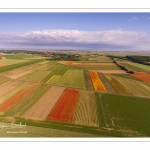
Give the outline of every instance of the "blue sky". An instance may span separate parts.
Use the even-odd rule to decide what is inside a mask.
[[[59,49],[96,50],[149,50],[150,44],[150,13],[106,13],[101,13],[0,13],[0,49],[35,49]]]

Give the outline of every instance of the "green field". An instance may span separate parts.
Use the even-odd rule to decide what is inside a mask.
[[[21,80],[30,81],[37,82],[41,82],[42,80],[43,79],[48,75],[50,74],[50,71],[44,71],[41,70],[37,71],[28,75],[23,77],[22,79],[21,77]]]
[[[2,59],[1,61],[0,59],[0,64],[4,64],[9,65],[21,63],[28,62],[29,60],[15,59]]]
[[[86,89],[84,79],[83,70],[67,70],[64,75],[60,76],[62,75],[54,75],[45,83],[60,85],[71,87],[76,88],[81,88]]]
[[[122,132],[128,131],[126,136],[134,136],[132,137],[141,136],[150,136],[150,116],[149,118],[150,110],[150,100],[146,99],[123,96],[114,95],[108,94],[103,94],[101,97],[102,101],[106,101],[105,102],[107,105],[107,109],[108,109],[115,126],[113,127],[117,130],[119,130]]]
[[[37,62],[41,62],[43,60],[34,60],[25,62],[22,63],[14,64],[7,66],[0,67],[0,72],[8,71],[11,70],[16,69],[21,67],[26,66],[37,63]],[[20,61],[20,60],[19,59],[19,61]]]
[[[131,65],[138,67],[142,69],[144,69],[148,71],[150,71],[150,66],[142,64],[136,63],[131,63]]]
[[[132,62],[131,64],[125,63],[122,64],[122,65],[128,68],[133,71],[142,72],[148,71],[143,68],[141,68],[137,66],[132,65]]]
[[[10,54],[12,55],[8,54],[7,55],[3,54],[5,55],[1,55],[7,59],[18,59],[16,60],[20,59],[21,60],[25,58],[32,58],[33,57],[32,54]]]

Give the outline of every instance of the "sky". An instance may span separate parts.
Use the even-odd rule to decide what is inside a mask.
[[[150,13],[121,13],[123,12],[117,13],[104,12],[98,13],[91,12],[89,13],[51,13],[53,12],[45,13],[31,13],[0,13],[0,49],[38,49],[61,50],[92,50],[129,51],[150,51]]]

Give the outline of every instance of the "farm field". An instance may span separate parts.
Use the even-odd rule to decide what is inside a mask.
[[[46,71],[40,70],[38,71],[37,71],[28,75],[21,78],[20,77],[21,80],[30,81],[37,82],[41,82],[43,78],[44,79],[49,73],[50,75],[50,71]]]
[[[140,80],[150,83],[150,73],[140,72],[134,72],[134,74],[130,75]]]
[[[125,87],[125,89],[127,89],[134,95],[150,97],[150,87],[149,87],[145,84],[143,82],[130,79],[127,79],[119,77],[115,77],[115,79]]]
[[[133,63],[132,61],[131,65],[138,67],[142,69],[144,69],[148,71],[150,71],[150,66],[142,64],[137,63]]]
[[[150,81],[149,66],[134,63],[127,60],[119,59],[121,63],[134,70],[131,74],[115,64],[113,59],[109,58],[107,55],[97,54],[90,52],[87,53],[83,51],[77,54],[79,56],[77,60],[73,59],[73,60],[59,58],[60,53],[56,53],[56,60],[45,56],[46,52],[45,51],[43,56],[39,54],[30,54],[20,53],[22,54],[1,53],[0,66],[0,136],[7,137],[58,137],[150,137],[150,132],[149,126],[150,122],[149,116],[150,96]],[[26,128],[22,127],[19,130],[20,132],[27,131],[23,134],[8,134],[7,131],[15,131],[14,129],[2,130],[1,124],[11,124],[12,122],[19,124],[26,124]],[[62,56],[66,56],[72,53],[62,52]],[[4,62],[10,62],[8,64]]]
[[[89,70],[89,72],[93,85],[95,89],[95,90],[103,92],[106,92],[107,91],[104,86],[100,78],[99,78],[97,73],[93,71]]]
[[[52,109],[59,98],[65,89],[66,88],[60,87],[53,87],[40,99],[39,100],[32,108],[23,115],[23,118],[31,119],[36,120],[45,120],[49,113],[49,111],[50,113]]]
[[[0,89],[1,93],[0,91],[0,97],[4,95],[13,90],[13,89],[18,87],[21,83],[21,82],[8,81],[7,83],[0,85]]]
[[[93,92],[81,91],[80,90],[79,98],[76,109],[74,116],[74,123],[77,124],[89,126],[94,126],[98,127],[99,125],[98,118],[98,114],[96,102],[94,93]]]
[[[63,74],[65,75],[53,75],[46,83],[54,84],[58,85],[69,86],[67,87],[81,88],[85,89],[86,88],[85,85],[84,79],[83,70],[68,70]]]
[[[150,103],[148,99],[143,100],[145,99],[131,97],[121,96],[115,95],[105,94],[101,96],[102,101],[106,103],[107,109],[108,109],[112,120],[113,120],[116,130],[121,130],[119,131],[125,132],[122,130],[128,130],[128,135],[132,135],[135,131],[135,136],[150,136],[150,129],[149,125],[150,121],[149,116],[150,111],[149,106],[150,108]]]
[[[116,91],[118,92],[116,93],[123,94],[132,95],[132,92],[130,91],[126,88],[125,87],[124,85],[119,82],[116,78],[117,77],[115,77],[111,75],[107,75],[109,74],[105,75],[106,79],[108,80],[115,90]]]
[[[79,91],[70,89],[65,89],[64,93],[63,94],[58,101],[47,117],[46,120],[50,121],[59,122],[66,122],[71,123],[73,121],[74,113],[76,106],[76,105],[78,101]]]

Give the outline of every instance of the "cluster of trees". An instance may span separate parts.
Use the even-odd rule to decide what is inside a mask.
[[[126,56],[126,58],[134,62],[140,63],[143,64],[150,65],[150,56]]]
[[[80,56],[75,54],[68,54],[58,53],[54,53],[49,56],[51,57],[47,59],[54,60],[60,60],[73,61],[79,61],[80,60]]]
[[[108,55],[106,56],[113,60],[120,59],[126,59],[126,57],[122,56],[116,56],[112,55]]]
[[[134,72],[134,71],[127,67],[121,64],[116,60],[114,60],[114,63],[118,66],[123,70],[124,70],[128,73],[129,73],[133,74]]]

